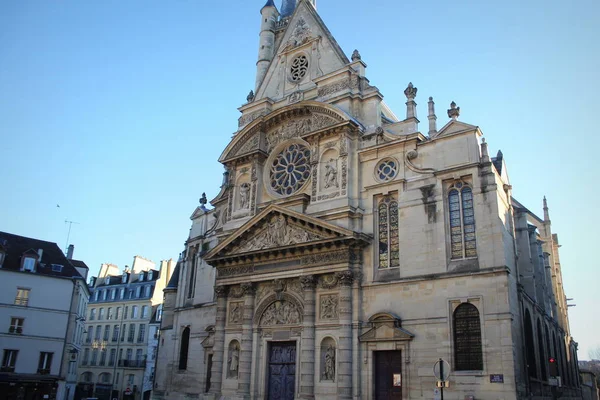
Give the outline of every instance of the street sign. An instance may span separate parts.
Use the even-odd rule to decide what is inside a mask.
[[[434,376],[440,381],[446,381],[448,378],[450,374],[450,366],[448,362],[442,359],[440,359],[434,364],[433,373],[434,371]]]
[[[548,380],[549,387],[550,386],[558,386],[558,379],[555,377],[550,377]]]
[[[504,378],[503,374],[490,374],[490,383],[504,383]]]

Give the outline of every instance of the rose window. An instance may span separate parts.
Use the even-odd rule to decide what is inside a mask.
[[[292,82],[298,82],[302,80],[306,75],[308,71],[308,60],[306,56],[300,55],[293,60],[291,64],[290,74],[290,78]]]
[[[376,174],[377,178],[381,181],[388,181],[392,179],[396,176],[397,172],[397,162],[394,160],[388,159],[383,161],[378,164],[376,170]]]
[[[270,176],[272,189],[277,193],[281,195],[288,195],[292,194],[302,187],[310,176],[310,150],[301,144],[295,143],[283,149],[275,158],[272,162]]]

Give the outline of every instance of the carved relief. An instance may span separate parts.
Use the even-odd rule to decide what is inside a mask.
[[[324,289],[331,289],[336,287],[338,282],[336,275],[332,274],[327,274],[329,275],[323,275],[319,277],[319,286]]]
[[[227,287],[225,286],[215,286],[214,288],[215,294],[217,298],[223,298],[227,296]]]
[[[258,118],[265,115],[270,111],[267,110],[258,110],[260,111],[255,111],[251,113],[243,115],[238,119],[238,126],[241,127],[246,125]]]
[[[288,97],[288,102],[289,104],[293,104],[302,101],[304,98],[304,92],[297,91],[293,93]]]
[[[230,309],[229,318],[228,320],[230,324],[241,324],[242,322],[243,309],[244,303],[242,302],[233,302],[231,303],[230,304]]]
[[[240,346],[238,341],[234,340],[230,343],[229,348],[228,359],[227,376],[228,378],[237,379],[238,377],[239,362],[240,350]]]
[[[270,282],[263,282],[258,285],[256,292],[256,302],[258,303],[271,291],[272,285]]]
[[[316,279],[314,275],[306,275],[300,277],[300,282],[302,289],[303,290],[307,291],[308,290],[314,290],[316,285]]]
[[[359,86],[359,77],[356,75],[352,75],[351,77],[329,84],[318,88],[318,97],[322,97],[347,89],[357,89]]]
[[[286,219],[283,215],[277,215],[272,218],[267,227],[239,247],[237,251],[242,252],[246,252],[277,247],[303,243],[321,239],[319,235],[305,230],[288,223]]]
[[[320,318],[324,320],[335,320],[339,318],[338,309],[339,300],[338,295],[321,295],[320,298]]]
[[[294,324],[299,324],[301,321],[300,313],[296,305],[290,302],[283,300],[285,301],[277,301],[268,306],[262,315],[260,322],[261,326],[285,325]]]
[[[254,272],[254,266],[249,265],[251,266],[246,265],[248,266],[231,267],[223,268],[218,268],[218,276],[221,277],[226,277],[230,276],[239,275],[249,274]]]
[[[332,252],[317,254],[308,255],[301,258],[301,264],[306,265],[324,263],[331,263],[349,261],[349,256],[348,251],[335,251],[337,252]]]
[[[308,42],[312,37],[312,31],[310,27],[302,17],[300,17],[292,33],[285,46],[284,51],[290,50],[303,44]]]
[[[287,290],[290,291],[295,292],[299,294],[302,293],[301,283],[299,279],[290,279],[286,281]]]
[[[239,286],[231,286],[229,290],[229,296],[233,298],[241,298],[243,294],[242,288]]]
[[[292,120],[268,132],[266,136],[267,144],[267,149],[269,152],[276,146],[283,141],[300,136],[307,133],[314,131],[336,124],[337,122],[334,118],[321,114],[312,114],[308,117]]]
[[[354,280],[354,276],[352,272],[353,271],[348,270],[347,271],[343,271],[336,273],[336,276],[341,286],[351,286]]]

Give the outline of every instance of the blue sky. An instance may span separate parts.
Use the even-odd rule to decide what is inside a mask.
[[[158,261],[178,256],[190,228],[190,217],[203,191],[211,198],[218,193],[223,168],[216,161],[237,127],[238,109],[254,84],[261,0],[238,0],[211,2],[205,0],[15,1],[0,1],[0,155],[2,162],[2,195],[0,199],[0,230],[66,244],[68,226],[64,220],[76,221],[69,241],[75,244],[75,257],[84,260],[95,275],[101,262],[129,265],[136,254]],[[503,150],[516,198],[541,216],[542,196],[547,195],[554,229],[559,235],[566,293],[578,306],[570,308],[572,334],[580,344],[579,359],[587,359],[589,349],[599,345],[600,320],[593,291],[597,290],[597,259],[591,250],[598,242],[595,228],[600,222],[594,203],[599,195],[596,163],[599,140],[593,124],[599,108],[600,72],[600,4],[597,0],[559,1],[398,1],[318,0],[318,11],[348,56],[357,47],[368,66],[367,77],[382,91],[389,106],[401,117],[405,110],[403,90],[410,80],[419,88],[417,100],[422,131],[426,131],[427,97],[434,96],[440,126],[446,122],[445,110],[453,99],[462,108],[461,120],[480,126],[493,153]]]

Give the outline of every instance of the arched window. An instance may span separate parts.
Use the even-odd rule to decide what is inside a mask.
[[[469,370],[482,370],[483,366],[481,328],[479,313],[478,309],[473,304],[467,303],[461,303],[455,310],[453,316],[454,350],[454,366],[456,371]]]
[[[535,346],[533,327],[529,310],[525,310],[525,337],[526,357],[528,366],[529,376],[536,378],[538,377],[536,365]]]
[[[180,348],[179,366],[179,370],[187,370],[188,352],[189,348],[190,328],[186,327],[182,332]]]
[[[458,181],[451,186],[448,193],[449,213],[451,236],[451,259],[457,259],[477,257],[476,248],[475,223],[473,203],[473,196],[471,187],[460,181]]]
[[[398,216],[398,202],[391,197],[387,196],[380,201],[378,208],[378,226],[379,248],[379,268],[383,269],[399,267],[399,239]]]
[[[547,377],[545,364],[547,359],[545,354],[544,347],[543,334],[542,327],[539,317],[537,323],[537,328],[538,346],[540,359],[541,371],[541,379],[546,381]]]
[[[88,371],[81,374],[81,381],[84,382],[93,382],[93,373]]]

